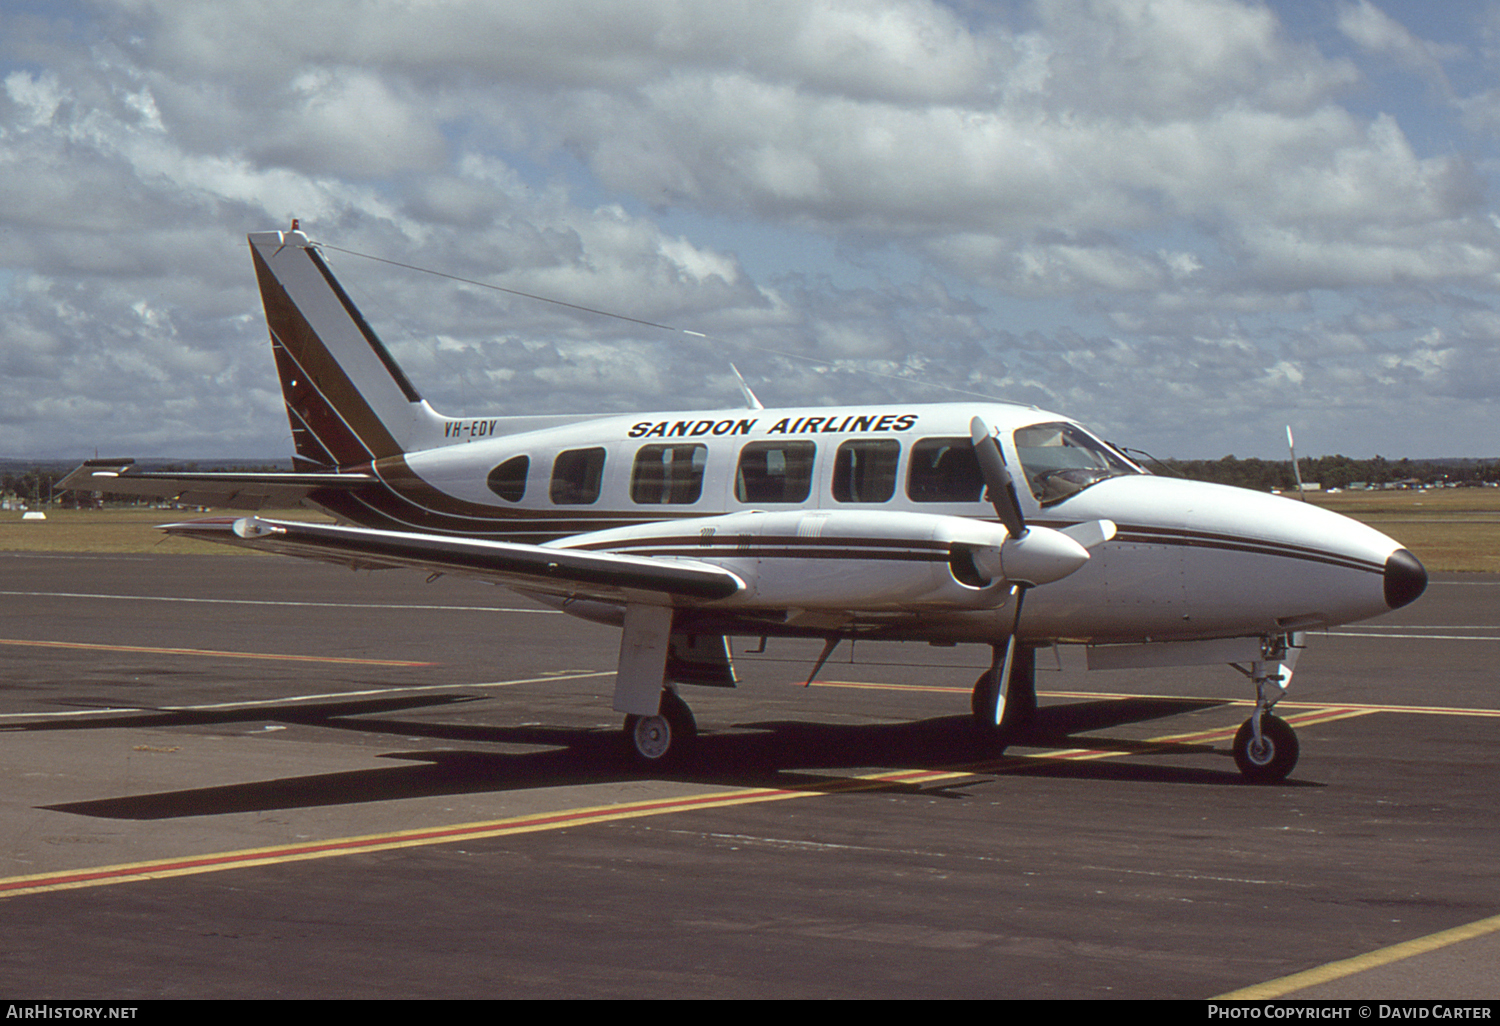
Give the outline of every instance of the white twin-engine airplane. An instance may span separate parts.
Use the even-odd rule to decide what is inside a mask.
[[[1297,738],[1271,711],[1289,682],[1304,631],[1370,618],[1414,601],[1428,583],[1422,563],[1392,539],[1355,521],[1306,504],[1236,488],[1153,476],[1072,420],[1031,407],[997,403],[764,409],[748,390],[746,409],[616,415],[451,418],[437,413],[423,400],[332,274],[315,244],[295,228],[248,236],[297,453],[293,473],[187,474],[133,472],[129,460],[90,460],[62,483],[75,489],[159,496],[247,511],[306,503],[335,515],[338,525],[228,517],[164,525],[167,532],[365,568],[404,567],[474,576],[513,588],[571,614],[623,628],[613,702],[635,754],[650,767],[677,764],[691,748],[697,729],[678,685],[734,686],[729,636],[819,638],[826,642],[813,676],[842,638],[989,644],[993,663],[974,686],[972,709],[999,751],[1035,711],[1034,651],[1055,643],[1086,645],[1090,669],[1229,663],[1253,682],[1257,707],[1234,741],[1235,762],[1251,781],[1280,781],[1297,761]]]

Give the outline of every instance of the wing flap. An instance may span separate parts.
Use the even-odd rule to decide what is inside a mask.
[[[711,564],[675,558],[648,557],[353,527],[248,518],[215,518],[162,525],[169,534],[244,546],[248,548],[338,563],[359,569],[399,567],[472,576],[550,594],[621,600],[627,592],[650,592],[687,599],[710,600],[727,598],[745,587],[737,575]]]

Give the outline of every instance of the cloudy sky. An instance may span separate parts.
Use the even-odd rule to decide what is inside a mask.
[[[983,394],[1073,415],[1118,442],[1170,457],[1281,456],[1289,423],[1303,455],[1500,456],[1500,0],[1457,4],[1387,0],[863,0],[550,0],[0,0],[0,456],[288,456],[291,448],[243,235],[300,221],[315,240],[347,250],[710,335],[711,341],[548,305],[329,249],[330,262],[432,405],[449,414],[686,409],[740,404],[732,360],[767,405],[943,401]]]

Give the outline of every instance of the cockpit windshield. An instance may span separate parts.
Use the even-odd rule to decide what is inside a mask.
[[[1033,425],[1017,429],[1014,434],[1015,446],[1030,489],[1039,502],[1045,506],[1062,500],[1102,480],[1117,476],[1144,473],[1116,453],[1107,445],[1074,424],[1058,422]]]

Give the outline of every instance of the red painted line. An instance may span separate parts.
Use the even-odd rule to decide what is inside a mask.
[[[895,783],[915,783],[1003,772],[1040,760],[1081,760],[1138,754],[1185,744],[1228,739],[1239,729],[1234,726],[1160,737],[1127,747],[1095,747],[1003,756],[992,761],[931,769],[909,769],[854,778],[831,778],[823,785],[800,788],[763,788],[590,807],[492,821],[336,839],[330,841],[220,853],[38,875],[0,879],[0,896],[123,882],[381,850],[568,827],[636,817],[868,789]],[[1388,710],[1384,707],[1341,705],[1314,708],[1288,717],[1289,722],[1305,725]]]
[[[1249,707],[1255,704],[1254,698],[1229,698],[1222,696],[1173,696],[1118,692],[1072,691],[1055,691],[1037,690],[1038,697],[1061,699],[1150,699],[1185,702],[1212,702],[1232,706]],[[1476,707],[1457,707],[1339,702],[1335,704],[1338,709],[1401,714],[1471,716],[1478,717],[1500,717],[1500,709]],[[812,682],[812,687],[845,688],[867,690],[892,690],[947,693],[969,695],[973,687],[958,687],[847,681],[832,681],[817,679]],[[1281,699],[1277,704],[1277,710],[1324,710],[1335,707],[1331,703],[1312,700]],[[803,681],[791,681],[789,686],[804,687]]]
[[[1235,736],[1241,725],[1236,725],[1182,734],[1166,735],[1127,746],[1113,747],[1084,747],[1036,753],[1006,755],[994,765],[997,771],[1008,768],[1018,768],[1027,762],[1047,760],[1078,761],[1125,755],[1143,755],[1167,750],[1180,745],[1229,740]],[[1322,708],[1287,717],[1287,723],[1297,726],[1307,726],[1371,713],[1377,710],[1343,706]]]
[[[929,685],[892,684],[888,683],[831,681],[816,679],[809,683],[801,681],[789,682],[789,686],[802,688],[808,686],[834,688],[849,688],[865,690],[893,690],[932,693],[947,693],[968,695],[973,691],[972,687],[960,687]]]
[[[247,850],[0,880],[0,894],[58,889],[91,884],[105,884],[270,863],[402,847],[474,837],[493,836],[669,812],[813,795],[820,792],[774,789],[741,791],[586,808],[456,826],[380,834],[295,845]]]

